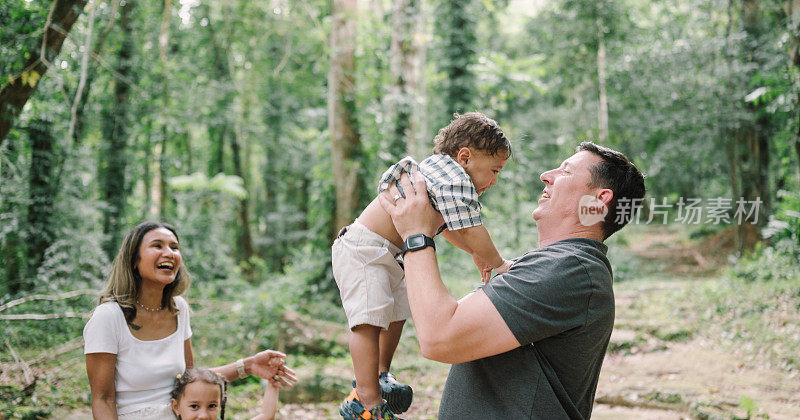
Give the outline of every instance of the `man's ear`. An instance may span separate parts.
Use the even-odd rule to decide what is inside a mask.
[[[470,158],[471,158],[471,150],[467,147],[463,147],[457,152],[456,157],[456,161],[463,166],[464,166],[468,163]]]
[[[610,189],[605,188],[599,190],[596,195],[596,198],[601,201],[607,206],[608,206],[614,195],[613,191]]]

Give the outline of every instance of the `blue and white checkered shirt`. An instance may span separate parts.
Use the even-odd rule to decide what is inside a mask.
[[[477,226],[482,224],[480,213],[482,206],[478,199],[478,193],[471,179],[462,166],[457,163],[451,156],[443,154],[434,154],[417,164],[413,158],[408,156],[390,167],[380,178],[378,192],[381,193],[399,180],[403,172],[412,174],[419,169],[425,178],[429,198],[434,208],[442,214],[447,228],[451,230],[457,230]]]

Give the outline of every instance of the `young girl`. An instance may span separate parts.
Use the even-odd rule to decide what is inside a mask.
[[[184,374],[178,376],[171,394],[171,408],[179,420],[224,420],[226,399],[224,378],[208,369],[202,368],[188,368]],[[273,420],[277,409],[278,387],[267,381],[265,393],[263,397],[260,412],[253,420]]]

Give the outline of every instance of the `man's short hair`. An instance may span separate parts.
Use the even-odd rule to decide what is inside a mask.
[[[593,188],[607,188],[613,190],[613,197],[608,204],[608,212],[603,222],[603,229],[604,239],[606,239],[626,225],[630,221],[641,206],[641,200],[644,196],[646,191],[643,174],[636,167],[624,154],[606,147],[589,142],[583,142],[576,148],[576,152],[587,151],[596,155],[603,160],[589,168],[592,176],[589,186]],[[631,206],[618,214],[618,205],[621,200]]]
[[[494,156],[502,154],[510,158],[511,152],[510,142],[496,121],[478,112],[472,112],[461,115],[456,113],[450,124],[440,130],[434,140],[435,145],[433,150],[434,154],[445,154],[455,157],[459,150],[464,147],[469,147]]]

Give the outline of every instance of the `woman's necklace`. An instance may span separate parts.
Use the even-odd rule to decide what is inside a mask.
[[[163,306],[159,306],[158,308],[151,308],[140,303],[138,299],[137,298],[136,302],[138,305],[146,311],[151,312],[157,312],[163,309]]]

